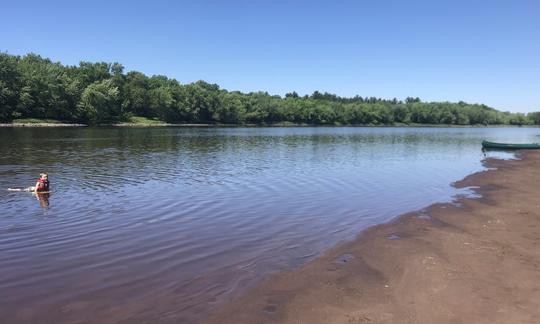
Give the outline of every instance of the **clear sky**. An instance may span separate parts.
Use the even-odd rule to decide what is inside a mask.
[[[408,96],[417,96],[426,101],[463,101],[486,104],[502,110],[526,112],[540,110],[540,0],[449,0],[291,1],[234,0],[194,1],[139,1],[13,1],[1,0],[0,51],[18,55],[33,52],[66,64],[78,64],[80,60],[120,62],[129,70],[138,70],[149,75],[160,74],[188,83],[202,79],[228,90],[261,91],[282,95],[294,90],[303,95],[318,90],[345,96],[361,95],[403,99]]]

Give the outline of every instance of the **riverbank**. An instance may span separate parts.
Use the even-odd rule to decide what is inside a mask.
[[[319,258],[294,271],[277,274],[246,294],[223,306],[205,322],[210,323],[538,323],[540,319],[540,190],[540,152],[527,151],[521,154],[522,160],[503,161],[487,159],[486,164],[490,170],[472,175],[457,183],[458,187],[478,186],[477,192],[483,197],[479,199],[460,198],[455,204],[435,204],[421,211],[407,214],[390,223],[368,229],[354,241],[342,244]]]
[[[45,127],[87,127],[87,125],[83,124],[78,124],[74,123],[70,124],[66,123],[0,123],[0,127],[13,127],[11,128],[24,127],[30,128],[34,127],[36,128]]]
[[[29,118],[17,119],[9,123],[0,123],[0,127],[117,127],[140,128],[165,127],[259,127],[414,127],[437,128],[460,128],[483,127],[524,127],[520,125],[507,125],[503,124],[491,125],[478,124],[472,125],[438,124],[395,123],[389,124],[314,124],[287,122],[252,124],[248,123],[238,124],[208,123],[170,123],[154,118],[150,118],[137,116],[133,116],[127,120],[116,123],[92,125],[79,123],[71,123],[58,120],[49,119]],[[537,125],[525,125],[525,127],[540,127]]]
[[[37,123],[0,123],[0,127],[7,128],[18,128],[22,127],[31,128],[56,127],[115,127],[138,128],[172,127],[243,127],[249,128],[258,127],[365,127],[369,128],[380,127],[398,128],[402,127],[421,128],[468,128],[499,127],[503,128],[522,127],[531,127],[536,128],[540,126],[534,125],[521,126],[511,125],[446,125],[424,124],[406,124],[384,125],[319,125],[305,124],[287,123],[265,124],[186,124],[156,123],[139,123],[125,122],[113,124],[90,125],[77,123],[62,123],[64,122],[54,123],[41,122]]]

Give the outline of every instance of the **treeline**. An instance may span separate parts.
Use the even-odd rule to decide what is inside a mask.
[[[65,66],[35,54],[16,56],[0,52],[0,121],[7,122],[20,118],[39,118],[93,124],[114,123],[128,120],[133,116],[153,118],[172,123],[268,124],[288,122],[302,124],[327,125],[372,125],[417,124],[483,125],[506,124],[518,125],[540,124],[540,112],[528,114],[501,112],[486,106],[477,104],[438,102],[423,102],[418,98],[409,97],[403,100],[356,96],[347,98],[316,91],[308,96],[300,96],[295,92],[287,93],[284,98],[264,92],[245,93],[221,89],[218,85],[199,81],[188,84],[181,84],[176,80],[161,76],[147,76],[135,70],[124,74],[124,67],[118,63],[100,63],[82,62],[77,66]]]

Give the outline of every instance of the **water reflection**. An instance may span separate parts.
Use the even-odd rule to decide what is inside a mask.
[[[39,203],[39,206],[44,209],[47,209],[49,206],[49,201],[50,193],[33,193],[34,197],[35,196]]]

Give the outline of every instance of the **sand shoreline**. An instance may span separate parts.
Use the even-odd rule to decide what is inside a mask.
[[[320,257],[296,270],[276,274],[253,289],[219,308],[204,322],[209,323],[540,323],[540,194],[540,152],[521,152],[522,160],[509,161],[489,160],[485,162],[490,170],[475,173],[456,183],[457,187],[477,186],[481,199],[459,198],[456,203],[435,204],[423,210],[402,215],[390,223],[375,226],[364,231],[354,240],[337,246]]]

